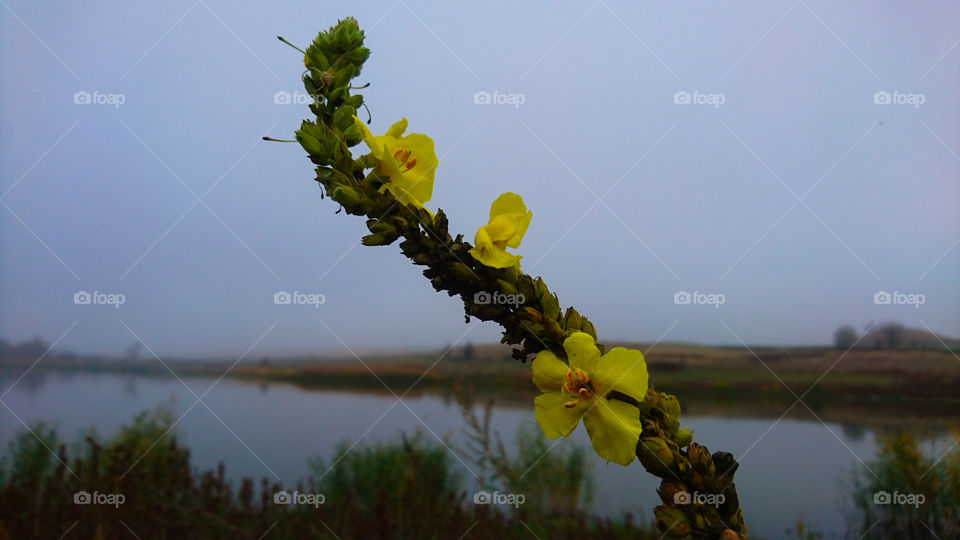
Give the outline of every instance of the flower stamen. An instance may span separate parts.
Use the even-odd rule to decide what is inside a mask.
[[[405,166],[407,171],[411,169],[416,165],[416,158],[411,157],[411,151],[400,147],[393,149],[392,154],[394,158],[400,166]]]

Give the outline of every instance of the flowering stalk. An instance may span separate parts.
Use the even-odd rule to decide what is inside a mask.
[[[449,232],[447,216],[439,208],[435,214],[423,206],[431,198],[436,158],[430,138],[417,134],[406,134],[406,119],[396,123],[382,136],[374,136],[356,117],[364,97],[351,93],[350,81],[358,75],[370,52],[363,44],[364,35],[354,18],[346,18],[325,32],[321,32],[305,52],[303,81],[307,92],[315,98],[309,106],[316,119],[304,121],[295,136],[316,166],[318,184],[346,213],[366,217],[370,234],[361,238],[364,246],[388,245],[398,240],[401,251],[417,265],[425,266],[423,273],[437,290],[462,299],[466,316],[499,323],[504,329],[502,343],[514,345],[513,356],[521,362],[541,352],[534,364],[534,380],[545,393],[537,399],[538,421],[548,435],[565,436],[583,419],[598,454],[626,465],[636,457],[647,471],[663,480],[658,492],[664,504],[654,509],[657,526],[668,536],[731,540],[746,539],[745,527],[733,480],[738,464],[731,454],[724,452],[709,453],[705,447],[692,442],[692,432],[679,426],[680,407],[676,398],[649,386],[641,353],[620,348],[606,351],[592,323],[571,306],[562,312],[558,298],[539,277],[535,278],[519,270],[519,257],[505,251],[518,246],[531,217],[519,196],[505,193],[492,204],[490,222],[477,232],[476,247]],[[518,303],[493,303],[477,301],[492,294],[516,295]],[[349,149],[364,140],[372,152],[355,158]],[[541,419],[540,403],[555,403],[571,411],[545,409]],[[624,416],[636,415],[626,419],[624,432],[612,421]],[[628,433],[627,456],[623,460],[623,433]],[[626,382],[615,373],[630,374]]]

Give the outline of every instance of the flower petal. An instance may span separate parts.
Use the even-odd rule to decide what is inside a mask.
[[[431,199],[434,181],[434,175],[432,170],[426,171],[420,169],[420,164],[402,175],[404,188],[420,203],[419,206]]]
[[[403,147],[409,149],[417,159],[419,164],[421,159],[424,160],[424,164],[437,162],[434,143],[432,139],[426,135],[417,133],[411,133],[400,140]],[[390,133],[388,130],[388,137]]]
[[[535,416],[538,424],[548,439],[555,439],[570,435],[578,425],[581,417],[588,408],[589,400],[582,400],[574,407],[569,408],[564,405],[569,401],[569,397],[558,392],[548,392],[535,397]]]
[[[474,244],[478,250],[485,251],[493,247],[493,242],[487,230],[486,226],[479,227],[475,236]]]
[[[496,217],[501,216],[509,218],[511,225],[509,228],[509,235],[501,239],[507,240],[507,246],[514,248],[518,248],[532,217],[532,212],[528,211],[520,196],[511,192],[507,192],[500,195],[491,205],[490,218],[491,225]]]
[[[589,373],[596,390],[601,395],[606,395],[613,389],[627,395],[639,401],[643,401],[647,393],[649,380],[647,368],[641,351],[619,347],[612,349],[602,356],[593,371]]]
[[[517,226],[516,221],[509,216],[499,215],[490,219],[489,223],[484,226],[493,242],[497,243],[501,243],[500,245],[505,247],[507,240],[511,238],[515,233]]]
[[[575,369],[579,368],[585,371],[591,377],[594,370],[600,357],[600,353],[593,336],[584,332],[575,332],[564,340],[563,347],[567,354],[569,366]]]
[[[587,412],[583,418],[585,427],[591,440],[595,452],[601,457],[615,463],[625,466],[630,465],[636,458],[636,449],[642,428],[639,418],[639,410],[635,407],[619,400],[610,400],[601,398],[596,401],[595,406]]]
[[[509,247],[516,248],[519,246],[532,218],[532,212],[528,211],[516,219],[516,229],[512,237],[508,240],[507,244]]]
[[[566,380],[566,375],[569,371],[569,367],[563,362],[551,351],[542,351],[536,355],[531,367],[532,377],[533,381],[540,390],[544,392],[560,392]]]
[[[505,192],[499,196],[491,205],[490,215],[490,219],[502,214],[524,214],[527,210],[520,196],[511,192]]]
[[[408,126],[408,122],[406,118],[402,117],[400,121],[395,122],[387,131],[385,135],[389,137],[400,138]]]
[[[487,266],[495,268],[506,268],[514,266],[518,264],[522,256],[518,255],[512,255],[503,250],[499,249],[494,246],[488,249],[482,249],[474,248],[468,251],[476,260]]]

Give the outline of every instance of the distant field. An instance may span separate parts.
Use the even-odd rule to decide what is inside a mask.
[[[849,352],[823,347],[769,348],[745,348],[666,344],[626,344],[645,352],[652,383],[656,388],[683,396],[746,400],[766,399],[791,400],[803,395],[805,402],[844,400],[866,398],[885,401],[904,399],[960,404],[960,358],[954,353],[942,350],[854,350]],[[471,388],[489,391],[506,390],[527,396],[535,390],[530,380],[529,363],[523,364],[510,358],[510,348],[498,344],[454,348],[448,351],[408,354],[365,354],[360,357],[313,358],[240,364],[230,370],[231,362],[168,361],[124,361],[68,362],[46,359],[37,366],[43,368],[124,371],[156,375],[169,375],[168,365],[178,376],[221,376],[274,380],[309,387],[383,389],[384,383],[397,393],[416,385],[416,389]],[[27,366],[33,362],[4,361],[5,366]]]
[[[830,348],[727,348],[680,345],[657,345],[646,357],[653,384],[660,389],[680,394],[704,393],[719,397],[747,399],[761,395],[783,399],[806,394],[805,400],[838,399],[867,395],[880,399],[903,398],[950,401],[960,399],[960,359],[946,351],[888,351],[856,350],[848,353]],[[405,390],[415,383],[420,387],[453,383],[480,388],[509,388],[534,390],[529,379],[529,364],[522,364],[509,357],[509,347],[491,346],[474,346],[469,361],[461,348],[440,357],[442,353],[383,358],[374,356],[328,363],[291,366],[245,366],[234,371],[237,376],[260,376],[285,380],[307,386],[340,386],[353,384],[376,387],[382,386],[372,372],[391,388]],[[650,349],[633,343],[633,348]]]

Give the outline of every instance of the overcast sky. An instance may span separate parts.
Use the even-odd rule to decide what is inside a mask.
[[[836,326],[894,319],[949,335],[960,335],[960,105],[960,4],[942,3],[783,1],[716,5],[699,2],[329,2],[234,2],[206,0],[59,3],[4,0],[0,16],[0,337],[19,341],[38,334],[61,350],[118,354],[138,338],[160,355],[264,355],[287,351],[408,350],[499,339],[493,323],[465,325],[460,302],[436,292],[396,247],[358,246],[365,224],[320,198],[311,165],[299,145],[260,142],[262,134],[287,139],[310,112],[301,101],[302,55],[276,40],[277,33],[302,46],[342,16],[354,15],[366,31],[372,53],[361,76],[376,133],[406,115],[411,131],[431,135],[441,156],[431,208],[444,208],[454,230],[471,239],[498,193],[521,193],[534,216],[520,249],[524,271],[543,277],[565,305],[574,305],[596,323],[601,339],[726,344],[827,344]],[[279,290],[323,295],[323,305],[274,305]],[[102,293],[123,295],[123,305],[75,304],[75,293]],[[888,304],[874,302],[880,291],[899,292]]]

